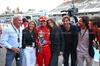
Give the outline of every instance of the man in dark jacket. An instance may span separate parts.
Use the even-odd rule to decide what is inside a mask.
[[[62,22],[63,20],[63,25],[60,25],[61,28],[64,36],[65,47],[64,48],[64,57],[63,55],[64,59],[64,66],[69,66],[69,62],[68,64],[69,60],[69,56],[71,53],[71,66],[76,66],[76,52],[74,48],[74,39],[76,28],[74,25],[70,24],[70,17],[66,15],[64,16],[63,17]]]
[[[77,46],[73,48],[77,48],[77,56],[78,66],[84,66],[84,65],[83,62],[84,64],[84,59],[86,59],[87,66],[93,66],[94,65],[93,62],[94,54],[94,50],[92,46],[93,42],[92,42],[95,37],[93,31],[89,29],[88,25],[89,21],[89,17],[87,16],[82,16],[78,17],[80,18],[78,23],[80,27],[77,26],[76,32],[75,41],[74,43],[76,44],[73,44]]]

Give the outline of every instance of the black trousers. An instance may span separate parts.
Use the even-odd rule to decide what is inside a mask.
[[[77,60],[76,62],[77,58],[76,52],[64,52],[64,56],[63,54],[64,60],[64,66],[69,66],[69,62],[68,64],[69,60],[69,56],[71,53],[71,66],[77,66]]]
[[[51,52],[51,57],[50,66],[58,66],[58,62],[59,52]]]

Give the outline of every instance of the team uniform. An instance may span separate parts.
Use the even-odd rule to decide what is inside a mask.
[[[42,52],[40,54],[38,50],[39,48],[38,46],[37,49],[37,54],[36,52],[37,56],[37,64],[38,62],[39,66],[43,66],[43,61],[45,65],[45,66],[49,66],[50,58],[51,54],[49,40],[50,42],[50,31],[47,26],[40,26],[42,25],[39,26],[35,29],[36,33],[36,41],[37,45],[39,42],[39,38],[38,35],[39,37],[39,32],[42,30],[44,34],[44,40],[45,40],[47,41],[43,44],[45,45],[42,45]]]

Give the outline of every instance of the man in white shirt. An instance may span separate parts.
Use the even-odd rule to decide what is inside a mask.
[[[77,37],[74,39],[76,39],[77,49],[77,58],[78,64],[77,62],[78,66],[85,66],[84,64],[84,60],[86,60],[87,65],[86,66],[94,66],[93,62],[95,61],[93,61],[94,55],[94,50],[92,46],[93,42],[92,42],[95,37],[93,31],[89,29],[88,25],[89,21],[89,17],[87,16],[80,16],[79,19],[80,17],[78,24],[80,25],[76,27],[78,28],[76,29],[77,31]],[[79,28],[79,26],[80,26],[80,27]]]
[[[1,45],[5,47],[7,49],[6,58],[6,62],[5,66],[12,66],[13,59],[18,57],[18,56],[15,56],[19,54],[19,59],[20,58],[19,60],[16,60],[16,66],[22,66],[22,48],[21,50],[22,44],[22,30],[20,26],[21,26],[22,20],[22,16],[20,15],[14,15],[13,18],[13,22],[11,26],[7,28],[4,29],[3,34],[1,40]]]

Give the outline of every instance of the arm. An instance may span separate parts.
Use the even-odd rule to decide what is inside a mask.
[[[38,38],[38,32],[36,27],[35,31],[37,32],[35,32],[36,44],[38,44],[39,43]]]
[[[60,27],[60,41],[61,39],[60,46],[60,55],[62,55],[63,50],[64,52],[64,48],[65,42],[64,41],[64,37],[62,33],[62,29]]]
[[[78,39],[76,35],[77,35],[76,28],[77,27],[73,26],[73,48],[76,53],[77,43],[77,39]],[[77,31],[78,31],[78,30],[77,29]]]
[[[13,47],[8,43],[9,35],[9,29],[6,28],[3,32],[3,34],[1,40],[1,45],[5,47],[6,48],[11,49]]]
[[[15,52],[18,53],[19,53],[20,49],[16,47],[12,47],[8,42],[10,36],[9,35],[9,29],[7,27],[3,32],[3,34],[1,40],[1,45],[5,47],[6,48],[10,49]]]
[[[75,23],[79,22],[78,21],[77,17],[74,15],[73,16],[74,20],[75,18]]]

